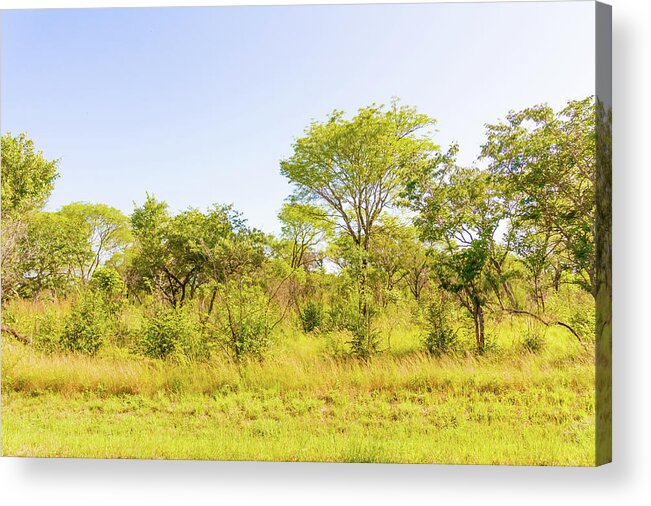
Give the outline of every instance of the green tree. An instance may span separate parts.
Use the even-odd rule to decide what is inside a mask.
[[[9,132],[2,136],[1,142],[2,162],[1,168],[2,182],[2,196],[1,206],[3,218],[8,218],[40,208],[46,203],[54,187],[54,182],[58,175],[58,160],[47,160],[40,151],[36,150],[33,142],[23,133],[14,138]]]
[[[60,212],[39,212],[33,214],[27,226],[26,237],[20,242],[20,292],[24,295],[38,296],[41,291],[46,290],[63,293],[73,286],[78,275],[76,266],[81,258],[88,260],[93,257],[87,237],[86,230],[68,216]]]
[[[0,249],[0,258],[2,281],[2,299],[16,293],[22,282],[20,268],[20,244],[25,238],[30,215],[44,205],[53,190],[55,180],[58,176],[58,160],[47,160],[40,151],[36,150],[33,142],[23,133],[15,137],[6,132],[1,139],[1,218],[2,239]]]
[[[191,208],[174,216],[170,215],[166,204],[157,200],[152,196],[147,196],[145,203],[135,209],[131,217],[131,222],[136,244],[136,250],[131,257],[131,273],[128,277],[136,290],[155,290],[173,307],[180,306],[196,295],[199,288],[208,283],[212,284],[211,310],[217,290],[217,284],[223,283],[236,272],[244,272],[264,256],[262,234],[247,229],[241,216],[229,206],[213,206],[206,212]]]
[[[493,260],[500,264],[505,256],[503,249],[498,247],[495,237],[497,229],[504,216],[504,208],[499,194],[489,173],[473,168],[465,168],[457,166],[455,158],[458,148],[454,145],[446,154],[440,155],[430,167],[410,182],[407,194],[413,209],[418,212],[416,222],[423,238],[433,245],[435,273],[442,288],[456,295],[461,304],[473,318],[477,349],[482,353],[485,345],[485,307],[494,287],[491,283]]]
[[[79,271],[79,275],[83,283],[89,282],[95,270],[117,253],[124,250],[132,240],[132,236],[129,226],[127,217],[119,210],[104,204],[94,204],[83,202],[75,202],[63,206],[60,213],[82,230],[85,235],[91,254],[89,255],[86,251],[80,252],[77,261],[77,267]]]
[[[310,261],[314,259],[314,255],[310,256],[309,253],[329,236],[332,230],[332,225],[323,209],[313,205],[296,202],[291,202],[283,205],[278,216],[282,224],[282,236],[288,244],[288,263],[291,269],[307,268]]]
[[[317,315],[319,306],[314,300],[307,300],[311,292],[315,291],[312,281],[316,270],[323,265],[323,252],[317,249],[332,235],[332,225],[322,209],[314,205],[297,202],[284,203],[278,216],[282,224],[281,239],[277,243],[278,255],[286,265],[289,270],[287,282],[288,296],[302,322],[311,321],[317,321],[312,316]],[[303,326],[311,330],[318,325],[308,324]]]
[[[487,141],[482,149],[482,156],[489,162],[489,169],[503,189],[509,210],[509,226],[523,238],[538,237],[539,245],[523,244],[520,253],[523,257],[546,257],[554,253],[566,259],[559,264],[567,265],[582,287],[594,294],[595,276],[594,220],[595,216],[595,109],[593,97],[570,102],[557,114],[546,104],[507,114],[505,122],[487,126]],[[529,263],[539,261],[534,258],[529,258]]]
[[[334,111],[325,122],[313,122],[305,131],[305,135],[294,142],[292,157],[281,161],[281,172],[295,185],[295,197],[298,201],[313,202],[322,207],[338,229],[350,237],[359,252],[360,270],[359,288],[360,313],[368,321],[370,315],[367,295],[369,251],[376,227],[382,213],[393,205],[408,175],[427,165],[430,154],[438,148],[431,140],[426,129],[434,124],[434,120],[410,107],[402,106],[395,99],[389,107],[373,106],[360,109],[352,119],[346,119],[342,111]]]

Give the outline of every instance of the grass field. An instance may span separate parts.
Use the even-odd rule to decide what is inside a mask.
[[[262,363],[253,362],[239,366],[218,357],[206,363],[189,364],[144,359],[117,348],[107,348],[94,357],[40,353],[5,337],[2,350],[3,455],[19,456],[366,462],[537,464],[550,465],[594,465],[594,365],[592,349],[583,349],[560,329],[547,332],[545,349],[535,354],[524,351],[518,345],[518,328],[507,322],[500,325],[498,349],[484,356],[469,354],[437,358],[418,352],[418,335],[404,331],[392,337],[392,349],[367,361],[332,357],[327,339],[294,333],[279,342],[272,356]]]

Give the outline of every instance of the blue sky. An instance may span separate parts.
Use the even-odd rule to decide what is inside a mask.
[[[335,108],[350,113],[370,103],[386,103],[394,96],[438,119],[436,141],[444,147],[455,140],[461,144],[461,162],[472,163],[484,138],[484,124],[502,118],[508,111],[544,102],[558,108],[570,100],[594,94],[594,4],[590,2],[444,4],[55,10],[10,11],[2,13],[1,131],[27,132],[48,158],[60,158],[60,176],[47,208],[52,210],[74,200],[109,203],[127,213],[150,192],[167,201],[175,212],[191,205],[202,209],[213,203],[232,203],[255,226],[274,233],[280,229],[275,214],[292,188],[279,172],[279,160],[290,155],[292,142],[312,119],[322,119]]]

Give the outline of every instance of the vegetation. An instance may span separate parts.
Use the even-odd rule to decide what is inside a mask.
[[[274,237],[249,226],[243,216],[227,204],[172,213],[166,203],[149,194],[128,216],[108,205],[74,202],[52,212],[43,210],[58,173],[58,162],[44,159],[25,135],[2,137],[3,448],[10,455],[412,462],[433,462],[590,465],[594,463],[594,379],[596,270],[595,243],[595,103],[590,97],[556,112],[544,105],[509,113],[505,122],[488,126],[480,168],[457,163],[458,145],[442,151],[432,138],[434,119],[400,103],[362,108],[352,118],[336,110],[324,121],[310,124],[279,168],[295,188],[279,213],[282,234]]]

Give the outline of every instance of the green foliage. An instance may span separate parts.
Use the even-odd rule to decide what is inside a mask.
[[[372,236],[374,225],[384,210],[398,194],[405,178],[410,173],[427,165],[429,155],[437,148],[426,134],[419,136],[419,132],[432,125],[434,120],[410,107],[400,105],[396,100],[386,109],[382,106],[372,106],[360,109],[352,119],[345,119],[342,111],[334,111],[325,122],[314,122],[306,129],[304,137],[297,139],[293,146],[294,152],[291,157],[281,162],[281,171],[295,186],[297,200],[318,201],[340,219],[346,232],[359,245]]]
[[[249,272],[263,263],[265,238],[261,233],[247,228],[242,217],[229,206],[214,206],[204,213],[192,208],[170,217],[166,204],[148,195],[144,204],[135,209],[131,217],[131,222],[136,242],[136,250],[132,257],[128,278],[134,290],[155,292],[160,295],[173,307],[181,306],[194,297],[200,288],[210,282],[222,283],[231,276]]]
[[[308,269],[316,257],[314,249],[332,233],[332,224],[323,210],[313,205],[296,202],[291,202],[283,205],[278,217],[282,223],[282,235],[287,243],[287,262],[291,269],[302,267]]]
[[[1,198],[3,219],[12,217],[18,214],[23,214],[36,209],[40,209],[46,202],[54,187],[54,182],[58,175],[58,160],[49,161],[43,156],[42,152],[35,149],[33,141],[23,133],[14,138],[10,133],[5,133],[1,139],[1,170],[2,192]]]
[[[596,334],[596,312],[594,306],[591,305],[586,307],[575,307],[571,313],[569,323],[572,327],[579,335],[582,341],[587,342],[594,342]]]
[[[553,315],[570,326],[578,335],[581,341],[588,343],[594,343],[596,334],[596,309],[592,295],[582,290],[577,290],[573,285],[563,285],[559,291],[554,293],[549,299],[547,306],[549,313]]]
[[[553,253],[565,259],[566,267],[578,272],[584,288],[591,293],[594,283],[594,238],[596,147],[595,138],[596,110],[593,96],[582,100],[569,102],[564,109],[556,113],[546,104],[507,114],[506,122],[487,126],[487,141],[483,147],[482,156],[489,161],[489,171],[495,175],[509,209],[509,224],[512,230],[524,238],[532,234],[542,236],[546,242],[533,254],[548,256]],[[520,252],[526,254],[526,248]]]
[[[541,329],[530,325],[525,332],[522,338],[521,344],[522,348],[528,352],[533,353],[540,353],[543,349],[545,345],[545,332]]]
[[[102,267],[95,270],[91,279],[91,287],[99,292],[108,296],[114,296],[122,294],[125,288],[124,283],[120,275],[114,267]]]
[[[146,319],[139,344],[139,351],[144,355],[152,358],[163,359],[170,357],[180,360],[206,358],[207,350],[202,344],[199,328],[195,321],[187,310],[181,309],[168,308],[150,318]]]
[[[76,223],[67,216],[59,212],[38,212],[32,216],[27,227],[26,238],[20,245],[20,271],[22,275],[19,291],[25,296],[36,294],[44,290],[50,290],[63,295],[73,287],[78,279],[75,275],[80,261],[84,261],[89,258],[91,254],[84,230]]]
[[[121,252],[131,243],[132,235],[128,225],[127,217],[119,210],[104,204],[94,204],[83,202],[74,202],[62,207],[59,213],[70,221],[83,236],[86,247],[86,251],[83,256],[78,256],[76,263],[81,278],[84,283],[88,282],[97,268],[115,255]]]
[[[372,317],[376,315],[367,315],[365,319],[362,315],[358,315],[354,320],[349,323],[348,329],[352,336],[349,342],[352,355],[364,359],[368,358],[379,350],[381,335],[380,331],[373,327]]]
[[[360,302],[352,290],[347,296],[339,297],[332,302],[327,313],[327,328],[329,332],[342,333],[346,335],[351,354],[360,358],[367,358],[379,350],[381,333],[374,327],[374,322],[378,309],[368,306],[366,316],[360,309]]]
[[[310,300],[304,306],[300,314],[301,322],[304,332],[309,333],[319,329],[322,327],[324,320],[324,313],[322,304],[314,301]]]
[[[271,344],[271,332],[273,328],[279,321],[277,311],[260,286],[256,285],[250,278],[242,278],[237,280],[232,280],[219,287],[218,294],[218,302],[214,320],[211,326],[216,338],[228,351],[236,361],[249,357],[260,359],[264,357]]]
[[[458,343],[457,329],[456,331],[451,324],[452,318],[452,309],[450,303],[443,297],[435,297],[427,304],[425,317],[427,325],[427,332],[423,340],[423,345],[428,352],[438,356],[456,351]]]
[[[8,132],[2,136],[0,146],[1,159],[0,163],[1,171],[1,218],[2,240],[0,246],[2,289],[2,301],[19,293],[24,283],[22,266],[24,247],[28,224],[32,213],[40,210],[47,200],[53,189],[55,180],[58,176],[58,161],[46,159],[41,152],[35,149],[33,142],[24,133],[14,137]]]
[[[73,305],[70,313],[66,319],[60,341],[60,345],[63,350],[93,355],[101,348],[104,343],[107,320],[103,299],[97,294],[91,291],[83,291]]]
[[[105,308],[108,314],[116,314],[122,305],[123,297],[125,293],[125,285],[120,275],[114,267],[106,266],[95,269],[90,282],[90,289],[98,293],[104,302]]]

